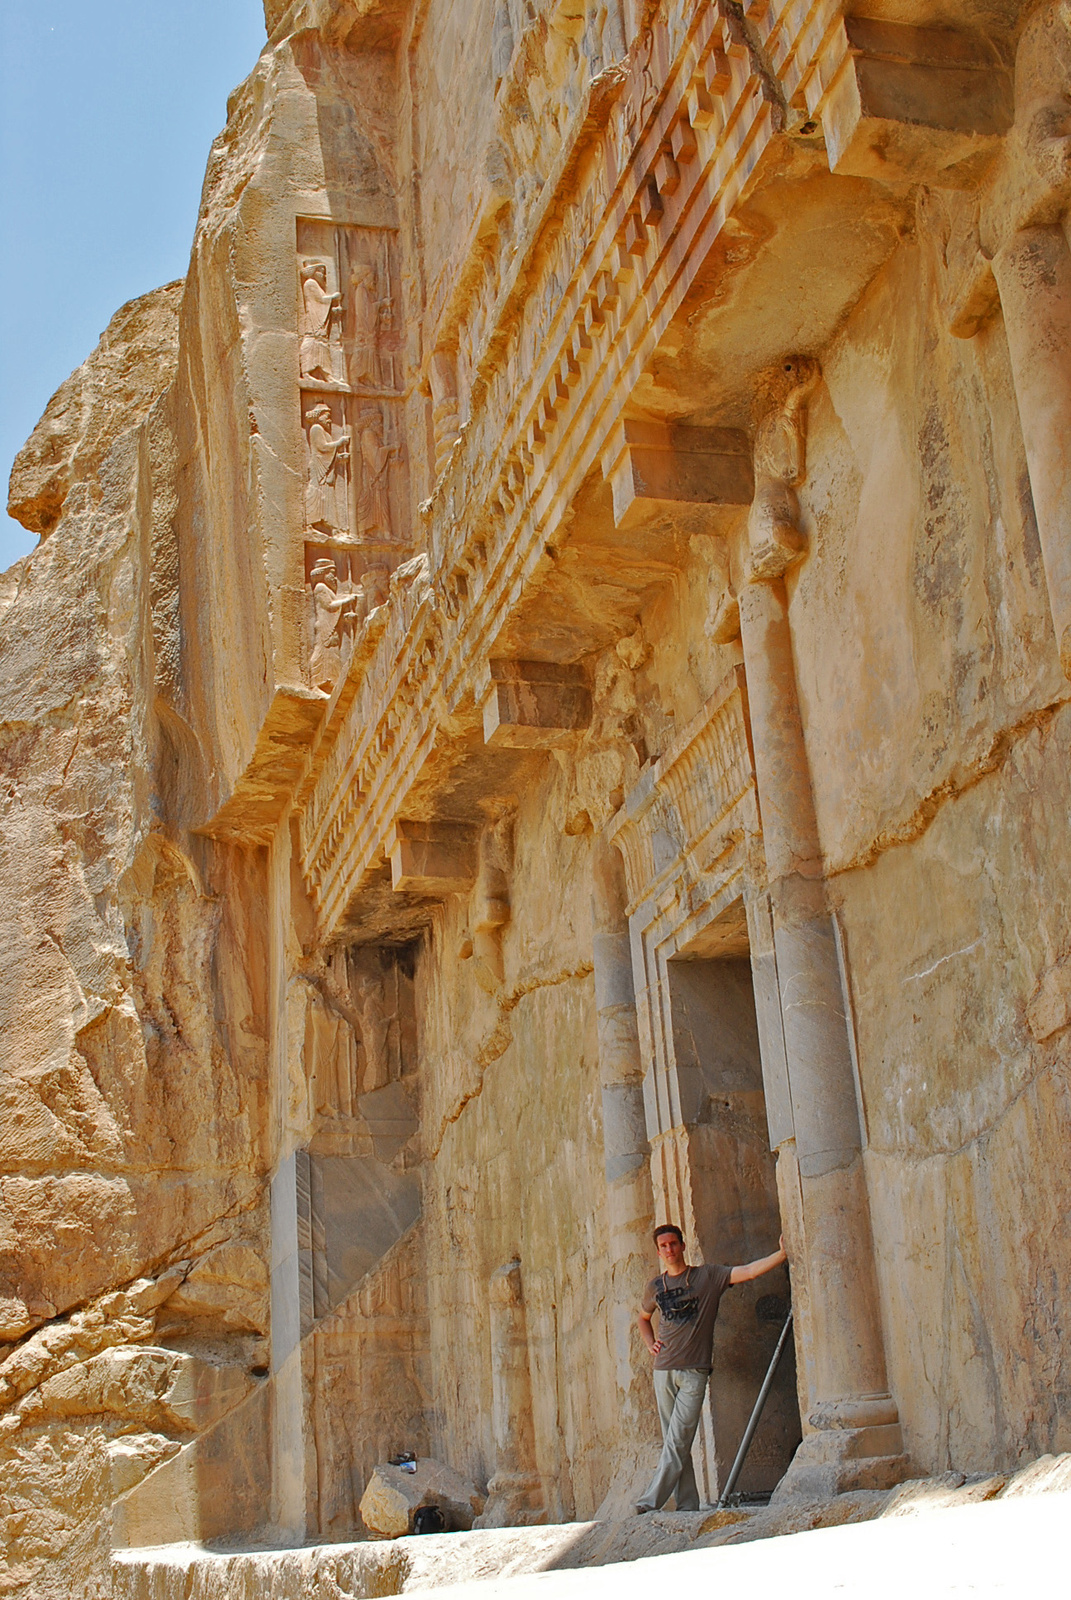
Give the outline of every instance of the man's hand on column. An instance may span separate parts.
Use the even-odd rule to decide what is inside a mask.
[[[782,1234],[778,1250],[772,1254],[744,1265],[735,1266],[731,1270],[730,1283],[735,1285],[750,1281],[761,1276],[786,1262],[787,1258]]]

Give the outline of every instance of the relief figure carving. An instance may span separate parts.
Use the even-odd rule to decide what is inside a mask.
[[[399,1077],[403,1070],[403,1026],[399,1007],[401,995],[396,972],[392,964],[384,964],[377,951],[367,948],[353,951],[348,962],[349,991],[358,1022],[361,1050],[361,1093],[366,1094],[385,1087]]]
[[[313,587],[314,619],[313,646],[310,659],[310,673],[314,686],[330,689],[338,677],[342,667],[337,634],[343,616],[357,616],[363,596],[363,590],[339,594],[335,563],[326,557],[314,562],[310,575]]]
[[[378,274],[375,265],[368,260],[358,260],[354,266],[350,280],[352,317],[352,347],[350,357],[350,376],[352,385],[372,387],[384,386],[380,370],[379,339],[380,322],[384,312],[390,312],[391,299],[381,297]]]
[[[335,533],[346,533],[349,529],[349,458],[351,430],[343,424],[336,433],[330,407],[325,403],[312,407],[304,416],[309,425],[308,442],[308,475],[305,504],[307,528],[319,527]]]
[[[389,476],[391,464],[399,455],[398,448],[384,443],[382,421],[375,411],[366,411],[359,420],[359,485],[357,503],[358,533],[365,537],[388,539],[392,537]]]
[[[310,991],[306,1013],[305,1056],[311,1110],[316,1117],[353,1116],[356,1106],[356,1041],[352,1028],[320,994]]]
[[[303,309],[301,319],[299,355],[299,368],[301,376],[325,382],[337,381],[341,375],[341,294],[328,291],[326,266],[322,262],[304,261],[301,268]]]

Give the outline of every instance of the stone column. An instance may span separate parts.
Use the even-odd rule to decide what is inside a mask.
[[[1000,295],[1054,627],[1063,673],[1071,679],[1071,386],[1071,251],[1062,225],[1027,227],[1013,233],[991,262]]]
[[[476,1525],[482,1527],[522,1526],[546,1521],[540,1476],[536,1470],[532,1399],[525,1311],[520,1262],[514,1259],[493,1272],[489,1284],[492,1378],[492,1428],[495,1445],[496,1471],[488,1486],[488,1500]]]
[[[634,1499],[632,1478],[648,1466],[649,1445],[657,1438],[646,1355],[636,1328],[636,1315],[651,1256],[649,1233],[653,1220],[650,1156],[643,1099],[643,1068],[640,1050],[623,863],[619,851],[596,834],[593,853],[593,953],[603,1125],[610,1278],[610,1339],[621,1412],[623,1450],[603,1514],[608,1514],[619,1492],[624,1505]]]
[[[310,1197],[308,1155],[300,1146],[304,1130],[297,1125],[292,1068],[296,1045],[290,1006],[290,951],[287,944],[295,913],[291,867],[295,852],[288,825],[279,828],[269,862],[269,919],[271,1079],[271,1142],[273,1154],[270,1187],[271,1248],[270,1273],[272,1449],[270,1468],[272,1533],[278,1539],[299,1543],[308,1535],[315,1514],[308,1471],[309,1416],[302,1343],[311,1326],[313,1313]]]
[[[888,1392],[858,1103],[834,927],[824,895],[820,846],[798,700],[784,580],[777,577],[746,583],[740,596],[740,621],[773,930],[773,950],[784,1047],[783,1058],[763,1050],[764,1077],[787,1072],[787,1083],[767,1081],[767,1103],[784,1108],[774,1137],[780,1165],[795,1169],[781,1184],[798,1192],[798,1205],[787,1207],[794,1271],[806,1271],[807,1330],[811,1347],[799,1350],[799,1370],[809,1377],[804,1425],[810,1429],[777,1496],[835,1493],[850,1487],[878,1487],[903,1475],[902,1445],[895,1404]]]

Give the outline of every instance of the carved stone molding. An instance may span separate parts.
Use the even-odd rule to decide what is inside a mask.
[[[386,846],[392,868],[392,888],[435,896],[468,891],[475,881],[477,866],[475,830],[466,824],[443,822],[420,822],[397,818]]]
[[[694,720],[680,733],[663,756],[646,770],[609,827],[608,836],[623,854],[629,898],[628,913],[633,923],[641,904],[649,908],[651,922],[656,921],[670,903],[686,903],[694,891],[707,898],[718,893],[710,878],[735,877],[741,866],[739,847],[747,834],[758,832],[758,818],[754,803],[754,775],[747,728],[744,668],[734,668]]]
[[[877,179],[884,182],[925,181],[947,183],[954,187],[970,183],[983,162],[997,153],[1012,120],[1012,77],[994,47],[981,37],[948,28],[925,28],[861,17],[846,17],[841,24],[844,57],[824,96],[811,109],[822,117],[831,168],[839,173]]]
[[[623,516],[644,497],[644,468],[657,468],[657,446],[622,437],[622,417],[633,388],[737,202],[757,180],[760,160],[790,108],[806,107],[814,120],[830,109],[838,75],[855,70],[858,49],[833,3],[798,6],[757,0],[745,7],[746,35],[735,14],[695,0],[665,0],[622,67],[602,84],[556,177],[548,180],[539,223],[471,316],[463,356],[476,402],[456,442],[438,453],[443,472],[425,506],[429,592],[422,617],[412,603],[392,602],[377,646],[355,651],[309,769],[310,805],[303,832],[303,864],[326,937],[333,930],[365,877],[382,860],[385,836],[419,777],[439,731],[469,714],[504,620],[553,550],[558,530],[584,477],[598,461],[609,469]],[[444,419],[449,409],[449,383],[434,395]],[[674,501],[663,481],[651,499]],[[742,496],[742,482],[723,498]]]
[[[506,599],[544,557],[547,538],[591,464],[601,456],[638,373],[657,343],[774,131],[778,113],[745,45],[713,6],[666,5],[577,153],[568,185],[583,213],[542,234],[541,282],[516,283],[517,327],[501,366],[487,373],[484,403],[463,434],[427,508],[436,631],[418,629],[409,606],[392,607],[381,640],[371,659],[355,654],[347,713],[326,727],[310,779],[313,786],[303,837],[304,868],[326,932],[333,928],[364,874],[382,857],[384,837],[434,738],[435,724],[475,693],[483,637]],[[359,805],[352,785],[337,782],[340,765],[358,778]],[[353,820],[336,829],[336,809]]]

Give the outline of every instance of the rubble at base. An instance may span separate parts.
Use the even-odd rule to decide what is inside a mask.
[[[470,1529],[484,1507],[485,1497],[471,1484],[437,1461],[419,1457],[412,1473],[397,1465],[378,1464],[372,1474],[360,1502],[360,1513],[365,1526],[373,1536],[393,1539],[413,1532],[414,1516],[419,1507],[435,1507],[442,1513],[444,1531],[453,1532]]]

